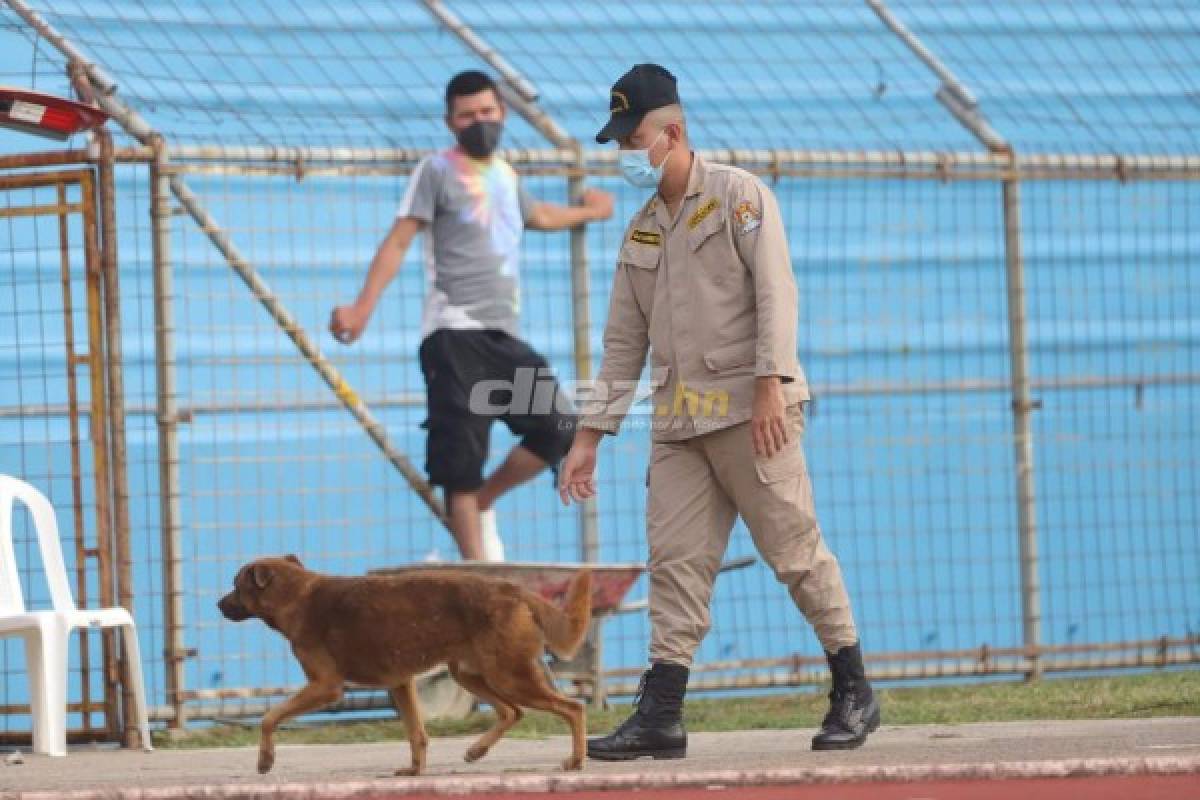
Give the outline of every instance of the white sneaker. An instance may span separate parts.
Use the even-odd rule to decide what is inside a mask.
[[[505,548],[498,532],[496,520],[496,513],[494,509],[480,512],[481,541],[484,561],[493,562],[505,562]]]

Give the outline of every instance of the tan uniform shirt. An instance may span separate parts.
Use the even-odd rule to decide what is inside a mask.
[[[781,376],[787,405],[809,398],[806,380],[796,356],[797,292],[780,212],[772,192],[757,177],[739,168],[708,163],[695,155],[683,203],[674,219],[657,193],[632,219],[619,251],[604,338],[603,363],[593,392],[583,405],[582,425],[615,434],[634,400],[634,389],[650,350],[652,398],[649,414],[655,441],[676,441],[735,425],[751,418],[755,376]]]

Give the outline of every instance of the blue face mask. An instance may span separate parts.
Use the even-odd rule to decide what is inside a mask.
[[[623,149],[618,151],[618,162],[621,173],[625,180],[632,185],[639,188],[655,188],[660,184],[665,165],[670,156],[670,150],[661,164],[656,167],[650,163],[649,150],[654,146],[665,131],[664,129],[650,146],[644,149]]]

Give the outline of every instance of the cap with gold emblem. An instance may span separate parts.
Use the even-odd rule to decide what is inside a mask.
[[[657,108],[679,103],[675,77],[663,67],[655,64],[638,64],[628,71],[613,85],[610,97],[610,119],[596,136],[596,141],[602,143],[627,137],[634,131],[646,113]]]

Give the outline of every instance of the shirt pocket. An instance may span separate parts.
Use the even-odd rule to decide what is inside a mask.
[[[652,314],[655,290],[662,256],[662,247],[630,241],[626,241],[619,252],[618,263],[627,267],[635,299],[642,312],[648,319]]]
[[[661,260],[662,250],[661,245],[643,244],[627,240],[622,247],[618,256],[618,262],[645,270],[656,270]]]
[[[706,244],[715,244],[717,240],[709,241],[725,228],[725,211],[719,207],[714,209],[697,222],[694,227],[690,227],[687,236],[689,249],[694,253]]]
[[[697,222],[695,227],[688,232],[687,241],[692,260],[699,266],[699,274],[705,276],[713,284],[719,286],[726,285],[740,268],[740,262],[732,245],[724,209],[716,208]]]
[[[703,355],[703,360],[707,368],[712,372],[720,374],[736,371],[740,372],[754,366],[756,361],[756,339],[752,338],[729,344],[707,351]]]

